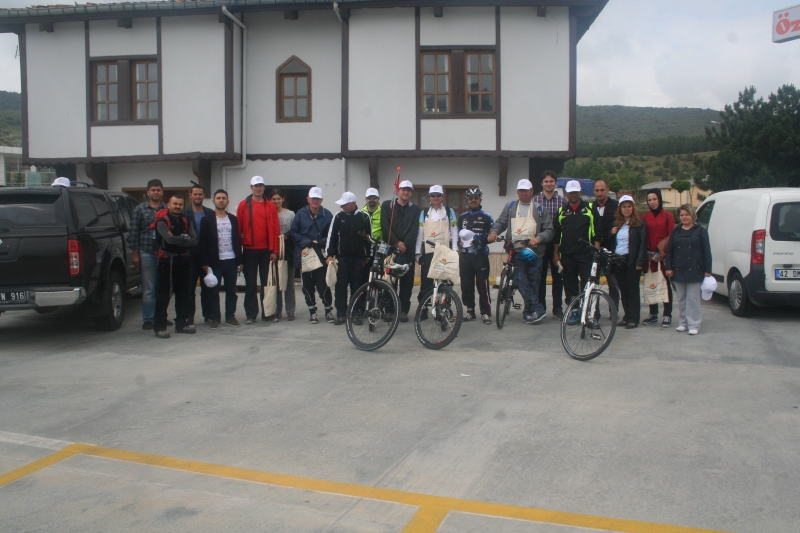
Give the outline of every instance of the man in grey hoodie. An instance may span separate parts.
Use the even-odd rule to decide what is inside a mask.
[[[518,181],[517,192],[519,200],[512,201],[507,204],[491,229],[487,240],[491,243],[496,241],[499,234],[505,230],[507,243],[514,248],[514,281],[524,301],[523,317],[525,322],[531,324],[539,322],[546,316],[546,307],[538,296],[542,265],[547,243],[551,241],[555,233],[552,218],[547,210],[533,200],[533,185],[528,179]],[[530,233],[527,237],[521,240],[519,236]],[[533,220],[522,222],[523,218]]]

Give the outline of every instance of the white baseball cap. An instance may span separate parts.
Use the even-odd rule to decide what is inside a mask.
[[[565,191],[566,193],[575,192],[580,192],[582,191],[580,183],[576,180],[571,180],[566,184]]]
[[[405,188],[409,188],[413,190],[413,186],[411,182],[407,180],[405,180],[400,183],[399,188],[401,189]]]
[[[336,204],[341,206],[353,202],[358,202],[355,194],[348,191],[343,193],[340,199],[335,202]]]
[[[705,277],[701,285],[701,293],[702,299],[706,300],[710,300],[713,294],[717,288],[717,280],[712,276],[708,276],[710,277]]]
[[[471,246],[475,235],[473,231],[467,229],[463,229],[459,231],[459,238],[462,242],[462,246],[466,248],[467,247]]]
[[[57,177],[53,182],[51,186],[57,186],[70,187],[70,181],[68,178],[64,177]]]
[[[517,190],[521,190],[519,189],[526,190],[534,188],[530,180],[526,179],[522,179],[518,181]]]
[[[250,185],[252,186],[260,184],[263,185],[265,184],[264,179],[263,177],[259,176],[253,176],[250,181]]]
[[[373,196],[379,198],[380,194],[378,190],[374,188],[368,188],[366,192],[365,197],[368,198]]]
[[[432,185],[429,190],[429,194],[443,194],[443,190],[442,186],[438,185]]]
[[[311,198],[316,198],[321,199],[323,198],[322,189],[318,187],[312,187],[309,191],[308,196]]]
[[[620,205],[623,202],[627,201],[635,204],[634,199],[629,195],[623,195],[619,200]]]

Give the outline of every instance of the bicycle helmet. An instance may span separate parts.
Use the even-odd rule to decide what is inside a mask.
[[[465,197],[469,198],[471,196],[477,196],[482,198],[482,194],[483,194],[480,188],[476,187],[475,188],[471,188],[467,189],[465,193]]]
[[[520,249],[519,254],[520,258],[528,265],[533,265],[538,259],[538,255],[529,248],[525,248],[521,250]]]

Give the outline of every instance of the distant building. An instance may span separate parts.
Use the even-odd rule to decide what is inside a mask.
[[[660,189],[662,196],[664,207],[676,208],[686,203],[691,203],[694,207],[698,207],[706,197],[712,194],[713,191],[703,190],[696,186],[693,179],[689,179],[692,186],[690,189],[681,193],[671,187],[674,181],[661,181],[649,183],[642,186],[637,193],[637,202],[643,203],[646,202],[646,195],[648,190],[653,189]]]

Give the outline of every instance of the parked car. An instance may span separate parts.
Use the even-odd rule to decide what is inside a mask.
[[[772,188],[768,189],[748,189],[715,193],[706,199],[698,209],[698,222],[708,229],[713,260],[712,273],[718,283],[717,293],[727,296],[731,310],[735,316],[747,316],[758,306],[800,304],[800,190],[793,188]]]
[[[132,263],[129,233],[131,217],[136,201],[126,194],[110,192],[87,186],[59,187],[0,188],[0,313],[17,310],[33,309],[43,313],[63,307],[78,307],[89,316],[100,330],[116,330],[123,324],[125,310],[125,292],[140,285],[140,276]]]

